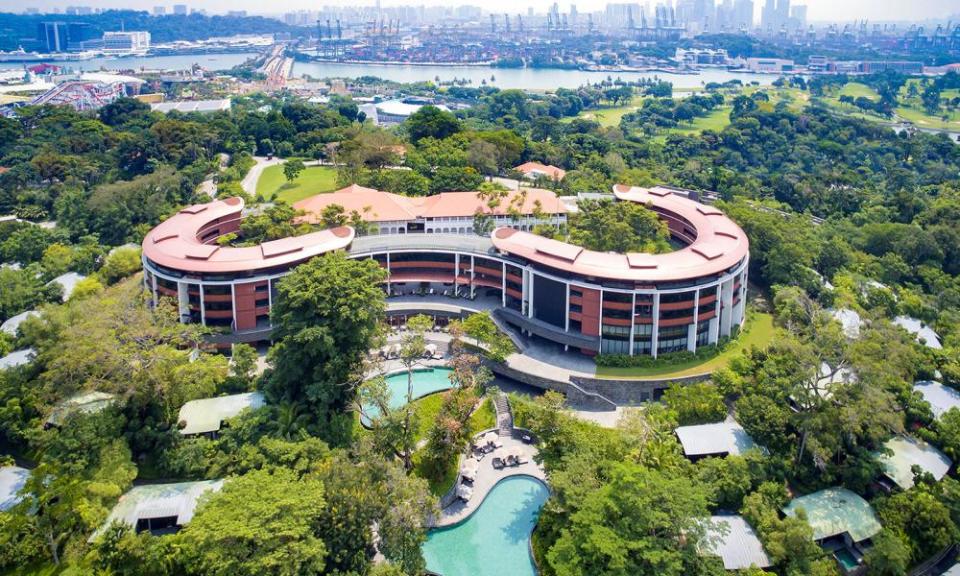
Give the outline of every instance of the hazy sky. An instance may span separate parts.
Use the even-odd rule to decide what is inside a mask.
[[[915,20],[935,18],[946,18],[960,13],[960,0],[795,0],[793,4],[807,4],[810,20],[848,20],[867,18],[872,21],[891,20]],[[18,11],[25,6],[36,6],[46,9],[71,5],[84,5],[111,8],[131,8],[150,9],[156,5],[188,4],[193,8],[204,8],[212,12],[223,12],[229,10],[247,10],[253,13],[278,13],[301,9],[314,9],[323,5],[373,5],[375,0],[276,0],[266,3],[261,0],[29,0],[22,2],[15,0],[0,0],[0,10]],[[551,0],[424,0],[382,0],[382,5],[429,5],[474,4],[495,11],[517,12],[532,4],[539,12],[552,4]],[[574,0],[580,12],[601,9],[606,4],[606,0]],[[568,11],[570,0],[560,1],[561,11]],[[763,0],[754,0],[758,13]],[[617,0],[643,3],[645,0]]]

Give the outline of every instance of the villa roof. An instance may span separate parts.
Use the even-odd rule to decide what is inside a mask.
[[[675,432],[680,441],[686,457],[731,454],[741,454],[756,446],[755,442],[738,423],[731,419],[722,422],[700,425],[684,426],[676,428]]]
[[[20,325],[23,322],[30,317],[39,316],[41,313],[35,310],[30,310],[16,315],[9,318],[0,325],[0,332],[15,336]]]
[[[882,527],[869,503],[858,495],[847,489],[837,487],[826,489],[793,499],[783,510],[787,516],[795,516],[800,509],[805,510],[808,521],[813,531],[813,540],[818,541],[846,533],[856,542],[860,542],[873,536],[880,531]]]
[[[29,363],[35,355],[35,351],[33,348],[29,348],[12,352],[4,357],[0,357],[0,370],[21,366]]]
[[[308,213],[301,220],[313,223],[320,222],[323,209],[334,204],[343,207],[346,213],[355,211],[361,214],[364,220],[371,222],[406,221],[421,218],[471,217],[479,211],[494,215],[506,215],[511,208],[515,208],[522,214],[532,214],[538,202],[545,213],[552,214],[566,213],[566,207],[552,191],[533,188],[524,188],[518,191],[509,191],[496,208],[491,209],[478,192],[445,192],[426,197],[409,197],[364,187],[354,184],[338,191],[318,194],[295,203],[293,207]]]
[[[184,435],[199,434],[218,431],[223,421],[237,415],[246,408],[255,409],[262,407],[265,403],[263,394],[259,392],[253,392],[189,401],[180,408],[178,420],[184,425],[179,432]]]
[[[208,491],[220,491],[224,480],[200,481],[136,486],[122,495],[98,533],[115,521],[135,527],[139,520],[172,517],[176,517],[176,525],[181,526],[187,524],[193,517],[199,497]]]
[[[960,391],[936,381],[921,381],[915,383],[913,388],[923,396],[924,400],[930,404],[932,411],[936,418],[940,418],[945,412],[952,408],[960,408]]]
[[[706,537],[700,548],[700,554],[707,556],[716,556],[721,557],[725,570],[738,570],[747,569],[753,566],[760,568],[766,568],[772,564],[757,535],[750,525],[741,515],[725,515],[723,516],[712,516],[707,523],[706,530]]]
[[[742,229],[717,209],[685,198],[665,189],[652,190],[618,185],[613,188],[617,199],[642,203],[682,228],[684,233],[694,237],[691,243],[682,249],[662,254],[631,253],[626,254],[592,251],[530,233],[508,228],[498,228],[491,237],[497,249],[562,271],[594,277],[630,281],[680,281],[725,273],[742,262],[749,252],[749,242]]]
[[[537,162],[527,162],[514,168],[513,169],[526,175],[544,175],[554,180],[559,181],[565,177],[566,171],[558,167],[551,165],[547,165]]]
[[[142,243],[144,257],[160,266],[200,273],[252,272],[300,263],[320,254],[347,247],[354,237],[354,231],[348,227],[341,227],[299,236],[280,239],[249,247],[229,247],[201,241],[202,234],[223,223],[240,219],[244,204],[242,198],[230,198],[185,208],[150,231]],[[206,242],[215,242],[215,238],[208,238]]]
[[[914,481],[912,469],[914,465],[918,466],[925,472],[932,474],[935,479],[939,480],[945,476],[952,465],[952,461],[942,452],[926,442],[906,436],[897,436],[888,441],[884,446],[893,453],[890,455],[877,455],[884,468],[884,474],[901,488],[906,490],[914,486]]]
[[[88,414],[98,412],[106,408],[113,402],[115,397],[113,394],[96,391],[90,391],[75,395],[57,404],[51,413],[46,422],[52,425],[59,426],[71,414],[79,412]]]
[[[833,309],[829,311],[832,317],[842,325],[844,333],[848,338],[854,339],[859,337],[862,320],[859,314],[854,310],[847,308]]]
[[[27,469],[15,466],[5,466],[0,468],[0,512],[6,511],[18,504],[23,498],[17,494],[25,485],[30,473]]]
[[[68,272],[57,277],[46,284],[48,285],[56,283],[62,287],[63,295],[63,300],[68,300],[72,294],[78,282],[79,282],[87,277],[76,272]]]
[[[894,319],[893,323],[903,328],[914,335],[919,342],[933,349],[942,349],[939,335],[931,328],[918,319],[907,316],[899,316]]]

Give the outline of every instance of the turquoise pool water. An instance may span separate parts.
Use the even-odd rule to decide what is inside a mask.
[[[491,490],[478,509],[465,521],[455,526],[431,531],[422,549],[428,570],[446,576],[535,576],[537,572],[529,550],[529,541],[539,511],[548,497],[549,491],[543,483],[529,476],[514,476],[502,480]]]
[[[450,375],[453,370],[446,368],[432,368],[428,369],[418,369],[413,372],[413,398],[416,399],[437,392],[451,388]],[[385,377],[386,383],[390,393],[390,400],[389,404],[391,408],[400,408],[406,403],[408,382],[406,371]],[[379,411],[374,407],[365,407],[365,411],[375,416]]]
[[[858,564],[856,559],[850,551],[846,548],[840,548],[834,552],[834,556],[843,568],[846,573],[858,567]]]

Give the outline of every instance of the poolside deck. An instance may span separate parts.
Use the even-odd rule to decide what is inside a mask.
[[[468,503],[458,499],[441,511],[440,515],[431,526],[436,528],[454,525],[466,519],[480,507],[487,495],[500,480],[513,476],[526,475],[536,478],[546,483],[546,476],[541,466],[533,461],[538,449],[533,445],[524,443],[518,438],[501,436],[500,440],[503,446],[488,454],[480,461],[476,479],[473,483],[473,495]],[[513,447],[519,447],[522,451],[528,462],[518,466],[506,467],[500,470],[494,469],[492,462],[494,457],[503,455]]]

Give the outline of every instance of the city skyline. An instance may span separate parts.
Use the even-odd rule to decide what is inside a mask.
[[[875,22],[906,21],[917,21],[935,19],[947,19],[960,12],[955,0],[917,0],[908,4],[893,0],[882,1],[856,0],[840,3],[830,0],[806,0],[799,2],[795,1],[790,4],[807,6],[807,21],[836,21],[867,20]],[[107,9],[125,9],[151,10],[156,6],[165,6],[170,14],[173,4],[188,4],[191,10],[205,10],[211,13],[224,13],[231,11],[244,10],[253,15],[276,16],[290,11],[315,10],[323,6],[335,6],[339,4],[355,8],[358,3],[328,0],[318,2],[311,0],[285,0],[280,9],[264,10],[264,4],[255,0],[202,0],[186,3],[182,2],[155,0],[93,0],[74,2],[64,2],[57,0],[40,0],[29,7],[44,10],[62,10],[73,5]],[[520,12],[532,7],[539,12],[544,12],[554,3],[549,0],[530,0],[519,4],[508,0],[488,0],[482,3],[465,1],[457,5],[477,5],[488,11],[497,12]],[[419,5],[434,6],[448,4],[440,0],[383,0],[382,6]],[[592,11],[602,11],[608,2],[600,0],[573,2],[581,12]],[[754,0],[755,22],[759,23],[764,0]],[[560,4],[561,12],[568,11],[572,3],[564,2]],[[359,4],[374,6],[375,0]],[[638,1],[642,5],[656,3],[649,1]]]

